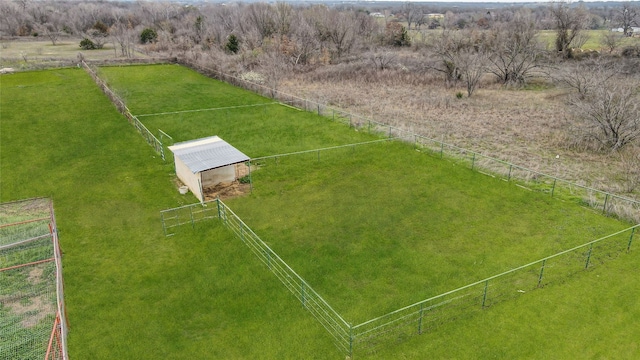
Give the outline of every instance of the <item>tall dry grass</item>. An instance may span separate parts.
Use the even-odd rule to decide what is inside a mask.
[[[590,151],[581,144],[566,110],[566,90],[556,88],[544,82],[526,89],[509,89],[499,86],[490,78],[485,78],[473,97],[458,98],[455,93],[464,91],[462,87],[446,87],[440,74],[421,69],[410,62],[410,67],[399,63],[391,69],[379,70],[363,61],[321,67],[300,73],[292,73],[280,83],[279,90],[331,105],[432,138],[442,139],[446,142],[584,185],[634,198],[640,198],[640,194],[634,161],[640,152],[637,146],[626,147],[624,156],[619,153]]]

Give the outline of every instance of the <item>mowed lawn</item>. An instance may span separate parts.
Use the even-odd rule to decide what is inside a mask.
[[[299,356],[306,358],[331,358],[339,354],[325,332],[260,264],[245,247],[214,221],[197,232],[164,238],[158,211],[193,201],[178,194],[173,183],[173,165],[164,163],[106,99],[84,71],[75,69],[14,74],[1,77],[0,116],[0,193],[2,202],[45,195],[53,199],[64,258],[65,295],[70,326],[69,341],[70,356],[75,359],[154,359],[289,358]]]
[[[190,69],[174,65],[155,65],[151,66],[105,67],[99,69],[100,76],[105,78],[117,93],[126,99],[127,106],[134,115],[157,114],[152,116],[139,116],[140,121],[159,138],[163,136],[159,130],[171,136],[174,142],[179,142],[217,135],[252,158],[372,140],[378,138],[371,135],[350,131],[344,126],[329,119],[279,104],[274,101],[212,79],[207,78]],[[164,136],[163,141],[169,145],[172,141]]]
[[[349,321],[358,323],[410,304],[511,269],[626,228],[630,226],[573,204],[560,202],[544,194],[529,192],[510,184],[415,151],[408,144],[386,143],[282,158],[258,163],[265,165],[253,173],[254,195],[228,202],[232,209],[339,312]],[[217,134],[252,156],[279,154],[371,140],[374,136],[354,131],[327,118],[277,105],[226,109],[240,102],[237,98],[228,104],[221,98],[218,106],[205,97],[190,105],[196,109],[223,108],[218,111],[163,115],[142,118],[147,127],[165,129],[179,141]],[[123,93],[137,93],[144,83],[140,74],[145,74],[154,84],[144,98],[162,96],[167,88],[175,89],[171,98],[166,98],[162,106],[168,109],[176,98],[176,110],[182,107],[183,97],[192,98],[189,87],[193,86],[208,94],[228,94],[240,90],[197,75],[191,70],[170,65],[149,67],[110,67],[99,70]],[[133,111],[147,102],[132,96],[128,107]],[[155,83],[157,78],[172,78],[172,83]],[[138,74],[133,83],[129,74]]]
[[[341,359],[329,336],[242,244],[214,222],[201,224],[194,229],[166,239],[162,234],[158,210],[194,200],[175,192],[172,164],[165,164],[113,108],[82,71],[74,69],[12,75],[1,79],[0,169],[2,201],[42,195],[53,197],[63,247],[67,305],[71,324],[70,351],[73,358],[186,358]],[[488,309],[487,313],[448,324],[442,329],[361,358],[484,358],[569,358],[579,352],[591,357],[633,358],[638,352],[638,330],[633,321],[640,313],[637,301],[640,285],[632,274],[638,261],[636,251],[606,265],[567,280],[567,287],[557,284],[524,296],[516,301]],[[251,227],[264,227],[265,239],[279,252],[291,251],[292,260],[304,270],[305,263],[319,262],[302,249],[270,239],[268,234],[288,231],[265,219],[289,215],[287,222],[310,229],[317,236],[318,211],[336,206],[334,217],[361,211],[357,218],[366,221],[375,208],[394,215],[383,224],[364,223],[359,230],[366,234],[368,227],[398,231],[415,221],[412,212],[422,212],[429,203],[417,201],[420,207],[391,202],[388,211],[379,206],[382,192],[393,198],[411,192],[417,200],[434,194],[424,184],[428,178],[416,172],[409,173],[416,179],[402,178],[405,185],[393,190],[365,186],[340,189],[355,184],[377,186],[384,176],[398,176],[394,173],[375,173],[397,160],[401,145],[393,144],[322,155],[319,163],[314,157],[266,164],[255,173],[255,194],[229,203],[247,216]],[[501,188],[489,178],[464,170],[452,182],[489,181],[480,189],[510,192],[508,183]],[[423,154],[408,155],[414,167],[453,168],[452,164],[430,160]],[[608,227],[625,226],[606,220],[595,220],[585,232],[590,236]],[[391,154],[390,159],[367,167],[366,161],[356,155]],[[371,241],[382,238],[383,250],[392,248],[394,240],[381,233],[362,243],[364,247],[374,247]],[[520,195],[513,199],[515,212],[531,201],[524,190],[516,189]],[[371,193],[375,206],[362,210],[359,206]],[[320,258],[320,266],[334,269],[331,256]],[[335,161],[338,173],[327,171],[327,161]],[[537,202],[554,208],[553,202],[541,197]],[[398,219],[407,217],[409,223],[397,225]],[[444,195],[444,183],[435,195]],[[396,275],[380,274],[384,280]],[[474,193],[460,193],[465,199]],[[571,228],[571,222],[557,225]],[[285,242],[298,236],[282,237]],[[341,174],[346,180],[336,181]]]
[[[506,271],[627,228],[629,224],[604,217],[590,209],[552,198],[547,194],[528,191],[515,185],[413,150],[409,145],[391,142],[337,150],[320,154],[319,162],[315,153],[259,162],[262,166],[253,172],[253,196],[227,200],[227,204],[347,320],[358,323],[402,307]],[[621,249],[626,244],[630,231],[614,239]],[[546,275],[561,275],[548,270]]]

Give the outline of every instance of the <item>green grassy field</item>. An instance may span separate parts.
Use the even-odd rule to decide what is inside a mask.
[[[254,187],[253,196],[226,201],[228,205],[341,313],[346,319],[358,323],[401,307],[488,277],[628,227],[623,223],[604,218],[590,210],[566,204],[539,193],[532,193],[502,181],[411,150],[406,144],[385,143],[321,155],[321,162],[316,161],[315,154],[279,160],[277,167],[273,162],[253,173]]]
[[[583,32],[588,39],[580,49],[587,50],[609,51],[602,43],[603,36],[611,32],[608,30],[587,30]],[[543,44],[547,44],[549,49],[553,49],[555,45],[556,32],[552,30],[544,30],[539,32],[538,38]],[[640,44],[640,39],[636,37],[622,37],[619,46],[620,49],[626,46],[635,46]]]
[[[609,34],[610,30],[586,30],[582,33],[588,38],[580,49],[587,50],[609,51],[602,43],[604,35]],[[421,42],[430,43],[430,38],[439,36],[442,32],[441,28],[435,30],[423,30],[419,31],[413,30],[410,33],[414,41]],[[542,30],[538,32],[538,40],[548,49],[554,49],[555,45],[556,33],[554,30]],[[621,37],[618,49],[628,46],[637,46],[640,42],[640,38],[636,37]]]
[[[178,194],[173,184],[173,167],[161,160],[100,92],[84,71],[75,69],[15,74],[2,77],[0,145],[1,179],[0,192],[2,201],[48,195],[54,202],[64,257],[65,294],[70,324],[69,349],[72,358],[93,359],[286,358],[295,353],[310,358],[327,352],[335,354],[335,348],[324,332],[282,288],[278,281],[262,269],[245,247],[215,223],[199,232],[169,239],[164,237],[159,219],[159,210],[193,201]]]
[[[212,358],[308,358],[329,359],[341,357],[322,328],[242,244],[215,222],[203,224],[170,238],[163,237],[158,210],[194,201],[175,192],[172,164],[163,162],[106,100],[84,72],[75,69],[17,74],[1,78],[0,196],[3,201],[43,195],[53,197],[64,254],[65,288],[70,324],[70,353],[73,358]],[[354,308],[341,289],[366,296],[390,289],[375,273],[409,286],[425,283],[409,274],[424,265],[420,251],[411,249],[428,233],[440,239],[453,233],[445,229],[413,227],[438,220],[441,225],[467,214],[449,204],[470,199],[469,209],[488,215],[511,205],[510,211],[521,213],[523,204],[539,206],[544,212],[519,223],[505,211],[503,222],[523,233],[539,231],[536,222],[559,212],[566,222],[555,224],[564,228],[577,227],[573,242],[624,225],[554,201],[416,152],[396,143],[322,155],[320,163],[314,158],[283,159],[278,165],[266,164],[256,174],[254,195],[229,202],[259,233],[315,286],[348,310]],[[637,329],[632,321],[640,312],[636,301],[640,287],[630,274],[637,259],[636,251],[606,265],[567,280],[567,286],[554,285],[451,324],[438,331],[385,349],[371,358],[471,358],[484,357],[507,358],[547,358],[550,353],[565,358],[579,350],[596,357],[603,352],[616,358],[631,358],[638,354]],[[153,75],[154,87],[135,91],[117,83],[113,74],[107,75],[120,91],[128,92],[128,103],[134,113],[158,111],[140,104],[173,87],[173,95],[157,103],[172,111],[171,99],[178,99],[184,107],[211,104],[200,100],[181,100],[179,79],[190,72],[174,66],[176,74]],[[335,143],[370,138],[345,128],[340,135],[322,135],[324,127],[301,127],[306,140],[283,139],[282,144],[296,150],[329,139]],[[370,267],[372,253],[398,269],[390,274],[381,269],[356,275],[355,282],[373,278],[373,290],[332,288],[339,276],[354,276],[354,270]],[[456,262],[473,276],[481,275],[466,267],[477,258],[456,256],[485,243],[465,242],[473,248],[453,251],[439,263]],[[236,124],[213,130],[225,139],[225,133],[238,142],[267,141],[268,137],[251,138]],[[242,92],[194,75],[193,81],[211,93],[236,92],[232,99],[243,98]],[[461,242],[474,237],[500,235],[500,229],[458,229]],[[452,185],[472,183],[482,191],[460,190],[447,193],[443,178]],[[278,145],[277,136],[269,146],[257,144],[247,152],[265,153]],[[391,165],[407,158],[412,166],[400,173]],[[542,253],[563,246],[560,232],[550,249],[533,249]],[[435,209],[429,208],[435,194],[448,200]],[[412,229],[406,244],[398,244],[402,228]],[[404,299],[383,297],[379,310]],[[588,229],[575,225],[565,212],[578,212],[577,225],[589,223]],[[340,251],[349,245],[356,259],[341,258]],[[497,252],[497,269],[512,266]],[[186,138],[193,135],[179,125],[174,132]],[[520,247],[498,250],[519,257]],[[318,217],[331,223],[333,229],[317,225]],[[163,84],[157,79],[175,76],[172,83]],[[477,226],[487,221],[481,218],[467,220]],[[328,122],[326,132],[341,132]],[[363,239],[360,249],[348,239]],[[510,239],[500,238],[495,245],[500,248]],[[285,219],[292,224],[287,228],[276,226]],[[376,156],[376,163],[356,155]],[[413,167],[428,167],[429,172],[416,172]],[[303,236],[310,242],[292,244]],[[337,240],[331,244],[320,242],[328,238]],[[514,204],[501,203],[502,195]],[[625,287],[624,295],[611,295]],[[620,344],[613,352],[607,344]],[[514,341],[504,345],[506,335]],[[546,336],[553,338],[540,345]]]

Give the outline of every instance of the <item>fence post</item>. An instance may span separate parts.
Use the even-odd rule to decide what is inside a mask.
[[[161,212],[161,217],[162,221],[163,231],[166,238],[167,235],[166,226],[165,224],[164,213]]]
[[[443,151],[444,147],[444,143],[442,140],[441,144],[440,155],[441,160],[443,157]]]
[[[542,262],[542,265],[539,276],[537,287],[540,287],[543,276],[545,266],[546,262],[546,260],[545,258]]]
[[[510,181],[512,170],[513,165],[511,164],[510,164],[508,176],[508,179],[506,180]]]
[[[318,104],[317,107],[318,115],[320,116],[321,115],[320,110],[320,104]]]
[[[556,186],[557,178],[554,178],[554,181],[551,193],[551,197],[555,196],[554,195],[555,188]]]
[[[635,229],[637,228],[633,228],[631,232],[631,236],[630,234],[627,250],[628,253],[630,250],[630,249],[634,235]]]
[[[488,281],[489,283],[488,279],[485,283],[484,290],[483,298],[482,303],[482,308],[485,308],[487,294],[488,286]]]
[[[221,213],[220,200],[218,195],[216,198],[217,209],[218,211],[218,218],[221,219]]]
[[[192,230],[195,227],[193,213],[193,207],[191,206],[189,207],[190,213],[190,218],[192,226]]]
[[[604,200],[603,209],[603,214],[606,213],[606,208],[609,197],[609,193],[606,193],[605,202]]]
[[[418,334],[421,335],[422,333],[422,328],[423,312],[423,308],[424,304],[422,302],[420,305],[420,314],[418,328]]]
[[[472,163],[471,170],[474,170],[475,162],[476,153],[474,151],[472,159]]]
[[[592,253],[593,243],[591,243],[590,246],[587,256],[587,259],[585,265],[585,269],[587,269],[589,265],[590,261],[590,258]]]
[[[352,328],[350,324],[349,326],[349,357],[352,357],[353,355],[353,341],[354,341]]]
[[[248,171],[250,186],[250,193],[252,193],[253,187],[252,179],[251,166],[251,160],[249,160],[248,163]]]

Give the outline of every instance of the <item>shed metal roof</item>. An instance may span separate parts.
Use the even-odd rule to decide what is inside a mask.
[[[217,136],[210,137],[183,142],[177,143],[168,147],[194,174],[200,172],[225,166],[248,161],[250,158]]]

